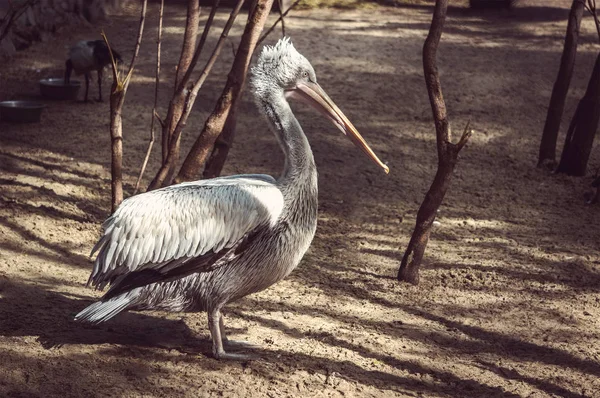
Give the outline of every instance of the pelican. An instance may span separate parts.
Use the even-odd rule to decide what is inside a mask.
[[[69,49],[69,57],[65,63],[66,70],[64,80],[67,85],[70,81],[70,77],[73,70],[78,74],[84,74],[86,83],[85,100],[87,103],[89,87],[90,72],[96,69],[97,73],[99,96],[99,101],[102,102],[102,97],[101,86],[103,70],[111,61],[109,48],[103,40],[98,40],[90,41],[84,40],[78,42]],[[112,50],[115,61],[122,61],[120,55],[117,51]]]
[[[295,99],[308,103],[326,116],[364,152],[387,173],[390,169],[382,163],[356,129],[318,84],[313,67],[294,47],[288,38],[283,38],[274,46],[265,46],[252,70],[251,86],[258,107],[266,117],[285,155],[283,171],[278,179],[261,174],[239,175],[183,183],[127,198],[103,224],[103,234],[93,249],[91,254],[98,253],[88,283],[98,288],[110,287],[101,300],[92,304],[76,315],[75,320],[94,323],[103,322],[126,310],[206,311],[212,342],[212,353],[216,359],[249,359],[244,354],[224,351],[224,346],[231,346],[226,338],[221,311],[226,304],[253,293],[261,291],[283,279],[296,267],[311,244],[317,226],[317,171],[309,143],[287,100]]]

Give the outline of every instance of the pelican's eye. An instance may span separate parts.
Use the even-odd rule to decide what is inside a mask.
[[[307,78],[308,78],[309,74],[308,71],[304,70],[302,73],[302,77]]]

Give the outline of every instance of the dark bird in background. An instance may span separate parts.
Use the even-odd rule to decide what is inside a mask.
[[[224,344],[231,344],[225,336],[221,310],[228,303],[265,289],[286,277],[297,266],[313,240],[317,224],[317,171],[310,145],[287,100],[294,99],[307,103],[322,113],[374,162],[388,173],[388,168],[378,158],[355,128],[319,85],[313,67],[296,49],[286,37],[273,47],[265,46],[252,73],[252,89],[258,108],[266,117],[285,155],[284,167],[278,179],[260,174],[238,175],[183,183],[127,198],[103,225],[104,233],[92,251],[98,253],[89,282],[98,289],[110,284],[110,290],[99,300],[76,314],[75,320],[96,323],[105,321],[127,310],[207,311],[214,352],[215,358],[244,359],[243,355],[224,351]]]
[[[102,93],[101,86],[103,71],[104,67],[110,64],[111,60],[109,48],[103,40],[85,41],[86,40],[77,42],[69,51],[69,56],[65,64],[66,66],[65,76],[64,80],[67,85],[70,81],[70,77],[73,69],[77,75],[84,74],[86,83],[85,100],[87,103],[89,87],[90,72],[96,70],[98,75],[99,101],[102,101]],[[120,54],[113,49],[112,51],[115,61],[122,62]]]

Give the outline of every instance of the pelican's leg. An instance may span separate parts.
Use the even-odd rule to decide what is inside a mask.
[[[220,309],[216,308],[208,311],[208,322],[211,335],[213,343],[213,356],[217,359],[246,360],[254,359],[250,356],[241,354],[233,353],[226,353],[223,347],[223,343],[221,331],[221,325],[222,323],[220,319],[221,317]]]

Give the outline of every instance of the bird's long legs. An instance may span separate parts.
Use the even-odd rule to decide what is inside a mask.
[[[64,82],[65,84],[69,84],[70,82],[70,78],[72,71],[72,63],[70,59],[65,62],[65,71]]]
[[[97,70],[97,77],[98,83],[99,97],[98,101],[101,102],[103,101],[102,96],[102,90],[101,86],[103,73],[103,68],[101,68]]]
[[[242,354],[225,352],[223,345],[224,342],[231,346],[232,345],[244,346],[245,345],[227,340],[224,329],[224,325],[220,309],[214,309],[208,312],[208,322],[213,344],[213,354],[216,359],[248,360],[255,359],[251,356]]]
[[[89,84],[90,76],[89,72],[86,72],[85,74],[85,78],[86,88],[84,101],[87,102],[88,100]]]

